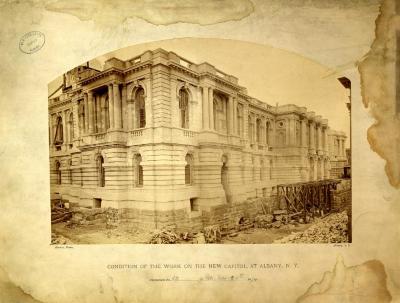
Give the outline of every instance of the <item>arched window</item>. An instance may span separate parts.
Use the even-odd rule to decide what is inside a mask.
[[[136,174],[136,179],[135,177],[136,186],[139,187],[143,186],[143,167],[141,163],[142,162],[142,158],[140,154],[136,154],[138,155],[135,155],[135,162],[136,170],[135,168]]]
[[[258,119],[256,121],[256,139],[259,144],[261,141],[261,121],[262,120]]]
[[[299,146],[301,145],[301,136],[300,127],[300,123],[301,122],[297,121],[295,123],[295,131],[296,145]]]
[[[63,122],[61,117],[60,116],[57,118],[56,127],[55,137],[54,144],[56,145],[63,144]]]
[[[236,110],[237,118],[237,131],[236,129],[237,134],[241,137],[242,136],[243,122],[243,106],[240,104],[238,104],[237,107],[237,112]]]
[[[57,161],[55,163],[56,180],[56,184],[60,185],[61,183],[61,176],[60,163],[61,162]]]
[[[253,142],[253,125],[252,118],[249,114],[248,119],[248,138],[250,142]]]
[[[214,126],[214,130],[218,131],[217,130],[219,129],[218,124],[218,102],[215,98],[213,101],[213,116]]]
[[[136,115],[136,119],[137,123],[136,126],[139,128],[144,128],[146,125],[146,119],[145,100],[145,94],[144,89],[141,87],[137,89],[135,96]]]
[[[192,184],[192,156],[189,154],[187,154],[185,158],[186,163],[185,168],[185,184]]]
[[[182,87],[179,92],[179,100],[180,120],[180,124],[181,128],[189,128],[189,96],[188,92],[184,89]]]
[[[104,166],[104,161],[103,157],[99,155],[97,158],[97,164],[98,182],[98,186],[100,187],[104,187],[105,185],[105,175]]]
[[[225,155],[222,156],[221,176],[221,184],[225,193],[225,198],[227,203],[231,203],[231,196],[229,182],[229,174],[228,172],[229,168],[227,165],[228,159],[229,158]]]
[[[69,118],[69,140],[71,144],[74,137],[74,124],[73,113],[70,113]]]
[[[270,135],[270,123],[268,120],[266,123],[266,135],[265,139],[266,145],[269,145],[270,143],[269,137]]]

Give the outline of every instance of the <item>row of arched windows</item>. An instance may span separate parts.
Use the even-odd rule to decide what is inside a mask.
[[[142,158],[140,154],[136,154],[133,161],[134,183],[133,185],[136,187],[140,187],[143,186],[143,173]],[[96,159],[97,179],[97,187],[105,187],[105,175],[104,160],[103,156],[99,155]],[[192,173],[193,159],[191,155],[187,154],[185,158],[185,184],[192,184],[192,178],[193,180]],[[60,168],[61,166],[59,161],[56,161],[55,164],[56,184],[62,184],[61,170]],[[72,171],[71,168],[68,172],[68,176],[69,180],[68,183],[72,184]],[[70,166],[72,165],[72,161],[70,159]]]
[[[134,181],[134,186],[139,187],[143,186],[143,173],[142,158],[140,154],[136,154],[134,157],[133,166],[133,170],[135,174]],[[103,156],[99,155],[96,159],[97,175],[97,187],[105,187],[105,177],[104,160]],[[185,180],[185,184],[189,185],[193,183],[193,158],[191,154],[187,154],[185,157],[185,166],[184,170]],[[227,163],[227,159],[225,156],[221,170],[221,183],[226,186],[227,184],[227,170],[228,172]],[[56,184],[61,184],[62,182],[60,165],[60,161],[56,161],[55,164],[56,180]],[[264,160],[260,160],[259,174],[260,180],[265,180],[266,177],[265,172],[267,168],[264,165]],[[255,181],[256,171],[255,172],[254,157],[252,160],[253,167],[252,172],[252,180]],[[72,171],[71,168],[68,172],[68,176],[69,180],[68,183],[72,184]],[[271,179],[272,170],[272,160],[270,160],[269,172],[269,176]],[[69,161],[70,167],[72,166],[72,160]]]

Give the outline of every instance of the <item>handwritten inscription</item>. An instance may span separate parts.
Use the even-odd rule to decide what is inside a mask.
[[[209,274],[209,273],[197,278],[190,279],[181,277],[177,275],[174,275],[170,277],[164,278],[150,278],[149,281],[154,282],[233,282],[237,281],[248,282],[255,282],[259,279],[253,276],[246,276],[246,275],[242,273],[234,275],[223,275],[219,274],[217,275]]]

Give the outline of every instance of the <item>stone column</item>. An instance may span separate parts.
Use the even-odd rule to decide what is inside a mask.
[[[249,125],[248,118],[249,113],[248,109],[248,105],[249,104],[245,103],[243,109],[243,139],[244,139],[248,142],[250,142],[249,138],[249,134],[248,123]]]
[[[276,125],[274,120],[270,120],[269,137],[269,147],[271,147],[275,146],[276,134]]]
[[[133,106],[134,108],[133,103],[135,101],[131,100],[127,100],[127,126],[128,130],[132,130],[134,128],[133,121],[134,113]]]
[[[343,152],[343,156],[346,157],[345,144],[345,140],[343,137],[342,142]]]
[[[346,157],[345,146],[345,140],[346,139],[342,138],[342,151],[343,157]]]
[[[310,147],[311,149],[315,149],[316,148],[315,143],[315,131],[314,122],[312,121],[310,121],[310,130],[309,134],[310,138]]]
[[[103,132],[105,132],[107,128],[106,119],[106,105],[105,98],[101,98],[101,127]]]
[[[85,117],[83,123],[84,121],[84,133],[87,134],[89,129],[89,109],[88,98],[88,94],[86,93],[84,93],[84,113]]]
[[[301,147],[307,147],[308,144],[307,139],[307,120],[305,119],[303,119],[299,122],[301,123],[300,127],[301,139]]]
[[[203,129],[205,130],[209,129],[209,120],[210,122],[209,113],[209,104],[208,95],[209,91],[208,87],[203,86],[202,89],[202,108],[203,116],[202,114],[203,120]]]
[[[49,134],[49,143],[51,147],[53,145],[54,137],[53,138],[54,134],[53,123],[52,115],[48,115]]]
[[[88,133],[91,134],[93,133],[94,127],[94,110],[93,97],[93,93],[92,91],[88,91],[88,98],[89,114],[88,121],[89,119],[89,124]]]
[[[228,130],[227,134],[232,135],[234,134],[234,106],[233,97],[230,95],[229,94],[228,101],[228,106],[227,110],[228,114],[228,119],[227,124]]]
[[[114,125],[115,129],[121,129],[122,124],[121,115],[121,99],[119,87],[118,83],[114,83],[113,85],[114,105]]]
[[[237,119],[237,99],[235,98],[233,98],[233,133],[231,134],[239,135],[239,133],[237,127],[238,124]]]
[[[80,104],[78,100],[75,100],[73,104],[72,113],[73,111],[73,130],[74,138],[72,139],[76,139],[80,137],[80,131],[81,129],[79,123],[80,125],[79,108],[79,104]]]
[[[146,79],[145,83],[146,89],[145,100],[146,120],[146,127],[153,127],[154,125],[154,119],[153,114],[154,116],[153,104],[152,100],[153,100],[152,92],[153,86],[153,79],[151,74],[150,77]]]
[[[101,96],[97,96],[96,99],[96,118],[97,132],[101,132],[105,130],[104,129],[102,126],[103,121],[101,113]]]
[[[260,139],[261,137],[260,144],[261,142],[264,146],[265,145],[267,144],[266,135],[266,117],[263,116],[261,119],[261,135]]]
[[[329,144],[328,139],[329,141],[328,134],[329,129],[327,126],[324,130],[324,150],[327,155],[329,152]]]
[[[68,123],[67,122],[66,111],[63,111],[62,114],[63,131],[63,144],[65,144],[68,142],[67,133],[68,135],[67,128]]]
[[[108,86],[109,107],[109,113],[110,125],[110,129],[114,129],[114,99],[113,90],[113,86],[114,85],[110,84]]]
[[[251,142],[256,143],[257,141],[257,122],[256,124],[257,118],[255,114],[252,118],[253,122],[253,141]]]
[[[317,148],[318,150],[322,150],[322,142],[321,138],[322,140],[321,131],[321,125],[317,126],[317,135],[318,143]]]
[[[211,130],[215,130],[216,128],[214,124],[214,117],[213,100],[213,90],[212,88],[208,88],[208,95],[209,117],[209,127]]]
[[[121,120],[121,127],[126,130],[127,128],[127,89],[126,84],[124,84],[122,85],[121,96],[121,115],[122,113]]]

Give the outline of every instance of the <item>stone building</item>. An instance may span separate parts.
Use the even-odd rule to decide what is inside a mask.
[[[292,105],[272,106],[249,96],[246,89],[238,84],[238,79],[221,71],[207,63],[195,64],[171,52],[157,48],[126,61],[113,58],[106,61],[102,71],[82,65],[65,74],[63,83],[58,90],[49,96],[49,125],[50,149],[51,192],[60,194],[62,199],[81,206],[118,208],[121,217],[136,222],[139,227],[155,228],[172,223],[184,226],[200,226],[215,222],[213,214],[219,212],[219,220],[226,221],[233,212],[242,212],[249,208],[246,199],[252,197],[269,196],[274,186],[281,183],[319,180],[339,176],[340,165],[346,161],[344,133],[330,130],[327,120],[303,107]]]

